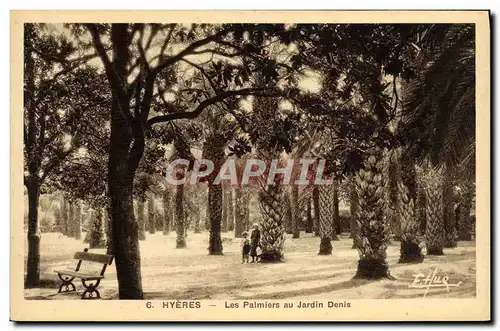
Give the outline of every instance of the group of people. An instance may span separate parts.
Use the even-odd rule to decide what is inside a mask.
[[[261,236],[258,223],[254,223],[252,226],[252,230],[249,239],[248,236],[248,232],[246,231],[242,234],[243,238],[241,242],[242,254],[242,263],[254,263],[258,262],[262,251],[260,245],[260,236]],[[253,261],[249,262],[249,259],[250,255]]]

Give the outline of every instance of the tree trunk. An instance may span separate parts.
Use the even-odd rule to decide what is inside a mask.
[[[208,199],[209,209],[210,228],[209,239],[209,248],[208,246],[209,255],[222,255],[222,246],[221,233],[222,211],[222,186],[209,183]]]
[[[320,214],[319,209],[320,211],[319,194],[319,188],[316,184],[313,188],[312,196],[314,212],[314,225],[315,231],[314,229],[315,236],[319,236],[320,234]]]
[[[227,200],[227,196],[226,192],[227,188],[222,185],[221,186],[222,193],[222,197],[221,226],[221,232],[227,232],[228,228],[228,210],[229,208]]]
[[[285,230],[287,234],[292,234],[293,232],[293,222],[294,215],[292,203],[292,200],[289,192],[285,192],[286,205],[285,220]]]
[[[456,237],[457,232],[456,227],[454,209],[453,185],[452,178],[452,174],[450,170],[446,169],[445,171],[443,185],[443,216],[444,224],[445,238],[444,247],[449,248],[453,248],[457,246]]]
[[[357,173],[355,183],[357,194],[359,198],[358,208],[356,217],[359,229],[359,239],[356,245],[360,254],[360,258],[355,278],[372,279],[391,278],[389,271],[389,266],[386,260],[386,253],[389,236],[389,230],[385,221],[385,200],[384,189],[385,183],[382,175],[383,167],[383,163],[380,152],[376,152],[366,160],[364,169],[362,169]]]
[[[292,201],[291,205],[292,215],[292,238],[299,238],[300,236],[300,227],[299,227],[301,219],[301,210],[299,206],[299,189],[297,185],[292,185]]]
[[[74,225],[74,236],[76,240],[81,240],[81,227],[83,216],[82,208],[81,203],[75,203]]]
[[[426,231],[426,239],[427,255],[443,255],[444,239],[443,202],[443,187],[442,176],[437,172],[431,169],[429,171],[425,179],[426,207],[427,222]]]
[[[287,207],[284,202],[286,199],[287,194],[283,191],[283,187],[275,184],[276,185],[261,185],[259,192],[259,203],[261,235],[261,242],[262,253],[260,259],[261,262],[277,262],[282,261],[284,257],[283,252],[284,243],[286,238],[284,223]],[[271,156],[266,158],[260,158],[266,160],[272,160]]]
[[[422,186],[418,188],[417,203],[417,221],[419,225],[419,232],[424,235],[425,235],[426,231],[427,215],[426,217],[426,197],[425,190]]]
[[[145,229],[146,227],[144,213],[145,215],[145,210],[144,206],[145,202],[141,196],[137,201],[137,212],[138,232],[138,239],[141,240],[145,240],[146,238]]]
[[[68,228],[68,214],[69,212],[68,207],[69,209],[68,202],[64,198],[63,196],[61,203],[61,228],[62,234],[67,236],[69,231]]]
[[[113,232],[112,234],[113,229],[111,213],[111,206],[109,202],[108,203],[107,201],[106,206],[103,210],[104,217],[104,225],[105,229],[106,239],[107,254],[114,255]]]
[[[210,220],[209,216],[210,212],[209,213],[210,206],[208,202],[208,192],[207,194],[207,201],[205,215],[205,223],[204,221],[205,230],[207,230],[207,232],[210,228]]]
[[[102,210],[103,209],[99,208],[93,213],[92,222],[92,227],[90,232],[89,241],[89,248],[101,248],[105,247],[103,228],[103,217]]]
[[[339,184],[336,180],[334,183],[333,199],[334,209],[333,217],[334,225],[334,234],[335,234],[332,239],[334,240],[338,240],[340,239],[336,236],[341,234],[342,233],[340,221],[339,204],[338,184]]]
[[[184,184],[180,185],[177,185],[176,189],[175,202],[175,211],[176,233],[177,237],[176,242],[176,248],[185,248],[186,246],[185,226],[184,223],[184,204],[183,206],[184,200]]]
[[[113,247],[120,299],[143,299],[141,272],[141,263],[139,245],[139,228],[134,216],[133,195],[133,184],[136,168],[142,156],[144,141],[137,135],[132,142],[131,128],[123,114],[131,111],[128,107],[129,100],[121,100],[123,92],[112,88],[113,100],[111,110],[111,132],[108,177],[108,184],[110,199],[112,223]],[[129,57],[129,33],[127,24],[111,24],[111,36],[113,47],[113,70],[122,82],[126,82],[127,72],[127,65]]]
[[[474,194],[474,185],[467,183],[465,183],[465,188],[460,198],[460,202],[457,208],[458,218],[458,224],[459,228],[458,235],[459,240],[468,241],[472,241],[472,219],[470,213],[472,206],[472,202]]]
[[[228,231],[233,231],[234,229],[234,215],[233,194],[233,189],[231,185],[226,186],[226,199],[228,208],[227,211],[227,223]]]
[[[150,234],[155,234],[156,230],[155,207],[154,209],[154,197],[153,195],[148,198],[148,206],[148,229]]]
[[[307,207],[306,205],[307,220],[305,233],[313,233],[313,225],[314,227],[313,219],[311,203],[312,205],[312,199],[308,198],[306,200]]]
[[[350,188],[350,198],[349,196],[350,204],[350,236],[353,240],[353,242],[352,249],[356,249],[358,247],[359,235],[359,230],[358,226],[357,217],[359,206],[359,201],[357,193],[354,184],[352,184]]]
[[[134,173],[130,173],[128,167],[124,166],[129,162],[129,138],[128,127],[125,120],[115,105],[112,112],[110,155],[108,177],[112,221],[113,249],[115,257],[115,266],[116,266],[120,299],[143,299],[141,272],[141,265],[139,245],[139,228],[134,216],[133,203],[133,179]]]
[[[320,185],[319,188],[319,215],[320,223],[319,221],[320,235],[320,247],[318,255],[331,255],[333,247],[331,243],[333,231],[333,215],[334,211],[333,198],[333,185]]]
[[[397,216],[401,219],[402,233],[400,247],[400,256],[399,263],[419,263],[423,261],[424,257],[421,251],[420,242],[417,237],[418,227],[418,223],[415,214],[414,198],[410,194],[408,188],[402,183],[398,183],[398,209]]]
[[[163,191],[162,201],[163,203],[163,235],[168,235],[170,231],[171,215],[171,204],[170,193],[167,187],[165,187]]]
[[[39,185],[38,180],[32,179],[27,186],[28,194],[28,249],[27,270],[27,274],[25,282],[25,287],[30,288],[39,286],[40,282],[40,239],[38,225],[38,212],[39,190]]]
[[[248,202],[246,198],[246,194],[243,187],[237,187],[235,190],[235,227],[234,229],[236,238],[242,238],[243,232],[247,230],[248,225],[246,223],[246,213],[247,215],[246,209],[248,209]]]

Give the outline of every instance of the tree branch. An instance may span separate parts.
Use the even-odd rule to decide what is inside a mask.
[[[278,96],[280,93],[272,93],[273,91],[268,88],[244,88],[246,89],[235,90],[223,92],[211,98],[206,99],[199,104],[193,111],[189,112],[182,112],[156,116],[148,120],[146,124],[148,128],[155,124],[180,119],[192,119],[198,117],[206,107],[222,101],[226,98],[233,96],[257,95],[268,96]],[[267,91],[268,93],[264,93]]]
[[[85,24],[91,33],[92,37],[93,44],[103,63],[108,79],[109,80],[113,90],[119,93],[120,98],[122,97],[123,89],[123,83],[116,72],[111,61],[108,56],[105,48],[102,42],[97,28],[95,24]]]
[[[167,58],[160,62],[157,67],[153,71],[154,75],[158,74],[162,70],[167,67],[181,60],[186,56],[190,54],[198,48],[208,44],[214,41],[216,41],[222,37],[230,31],[229,29],[223,29],[212,35],[207,37],[203,39],[198,40],[192,43],[181,51],[175,55]]]

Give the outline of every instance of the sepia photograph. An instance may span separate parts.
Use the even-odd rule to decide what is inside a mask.
[[[103,316],[97,320],[137,320],[138,314],[154,320],[267,320],[287,313],[287,320],[329,320],[355,319],[364,299],[373,307],[390,303],[415,320],[439,319],[420,310],[431,300],[443,302],[440,307],[466,304],[483,308],[483,315],[448,309],[443,319],[489,320],[490,291],[489,137],[489,13],[444,12],[443,20],[423,12],[379,19],[340,20],[345,14],[330,12],[330,20],[303,21],[300,11],[279,20],[280,15],[233,17],[226,11],[227,21],[212,22],[211,12],[186,13],[176,22],[174,12],[163,21],[160,13],[148,22],[146,13],[136,20],[102,15],[64,16],[12,14],[13,91],[17,106],[11,109],[13,136],[18,136],[18,149],[12,148],[12,184],[11,245],[11,279],[22,292],[11,292],[12,315],[22,320],[92,320],[92,316],[75,312],[126,307],[142,311]],[[372,310],[365,319],[374,320],[390,314],[376,316]],[[52,313],[52,304],[68,312]]]

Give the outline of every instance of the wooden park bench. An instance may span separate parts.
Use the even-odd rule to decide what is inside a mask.
[[[75,269],[76,270],[71,270],[67,269],[63,270],[54,270],[57,274],[62,283],[59,288],[58,293],[71,292],[76,291],[76,288],[72,281],[76,278],[80,279],[85,289],[81,296],[81,299],[100,299],[100,294],[97,288],[104,276],[107,266],[112,264],[113,255],[89,253],[86,247],[83,252],[75,252],[74,259],[79,260]],[[102,268],[99,274],[95,272],[86,272],[81,270],[84,261],[89,262],[102,264]]]

